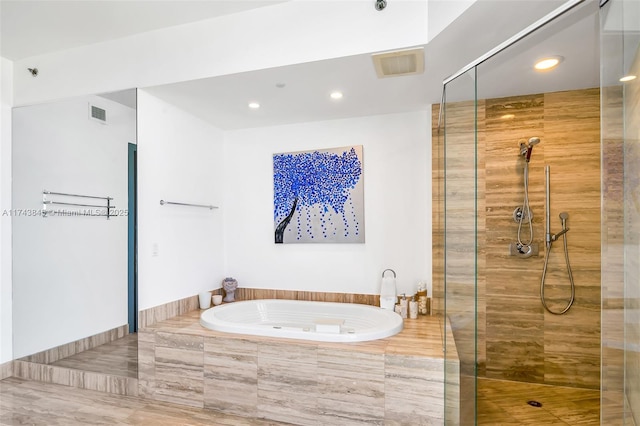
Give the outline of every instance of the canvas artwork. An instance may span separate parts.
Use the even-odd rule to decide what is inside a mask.
[[[362,146],[348,147],[274,154],[273,159],[274,191],[274,225],[275,243],[364,243],[364,203]]]

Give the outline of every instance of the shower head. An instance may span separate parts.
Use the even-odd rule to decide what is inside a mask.
[[[520,154],[525,157],[526,162],[529,163],[532,151],[534,145],[540,143],[540,138],[536,137],[532,137],[526,142],[523,140],[520,141]]]
[[[561,232],[566,232],[570,229],[567,228],[567,222],[569,215],[567,212],[562,212],[559,214],[559,218],[561,219],[563,231]]]

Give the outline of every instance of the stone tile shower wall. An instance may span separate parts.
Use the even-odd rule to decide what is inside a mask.
[[[477,102],[478,219],[478,275],[477,279],[478,343],[478,376],[492,378],[598,389],[600,382],[600,110],[600,94],[598,88],[484,100]],[[559,212],[569,212],[568,228],[569,253],[576,286],[576,301],[567,315],[557,316],[545,312],[538,297],[544,259],[545,164],[551,167],[551,233],[561,231]],[[530,164],[529,193],[531,207],[534,213],[534,242],[539,244],[540,255],[526,259],[509,256],[509,243],[516,241],[517,226],[512,217],[513,210],[523,202],[523,160],[519,155],[519,140],[540,137],[541,143],[535,146]],[[469,146],[460,146],[461,153],[457,153],[456,140],[474,141],[474,123],[455,123],[455,117],[473,117],[474,102],[447,103],[447,132],[447,156],[469,155]],[[570,293],[561,240],[553,245],[546,281],[546,293],[549,304],[556,309],[562,306]],[[456,336],[461,362],[473,354],[473,336]],[[442,150],[434,143],[434,177],[441,176],[439,156]],[[441,272],[434,270],[434,295],[443,294]],[[459,267],[473,271],[473,259],[467,264]],[[455,175],[451,175],[447,185],[455,185]],[[441,241],[435,237],[438,229],[434,222],[434,242]],[[443,204],[434,199],[434,210]],[[434,198],[439,183],[434,179]],[[473,300],[471,292],[464,300]],[[434,268],[441,263],[434,259]],[[502,118],[511,113],[514,118]],[[434,141],[438,132],[434,128]]]

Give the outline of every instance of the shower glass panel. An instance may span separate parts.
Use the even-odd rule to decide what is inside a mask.
[[[478,424],[600,424],[600,381],[601,199],[599,38],[597,2],[583,2],[477,66],[478,128],[484,130],[483,141],[478,143],[478,151],[483,153],[483,179],[478,182],[478,188],[485,188],[482,211],[485,228],[478,235],[478,245],[484,244],[483,267],[478,273],[485,286],[479,289],[478,311],[486,314],[479,324],[478,353],[485,357],[478,367]],[[519,223],[514,212],[523,205],[526,190],[531,211],[532,238],[527,231],[519,238]],[[546,57],[556,57],[560,64],[547,70],[536,70],[533,64]],[[523,255],[512,247],[522,239],[531,242],[531,256]]]
[[[445,383],[446,403],[446,424],[472,424],[475,417],[475,407],[477,354],[476,348],[477,328],[477,315],[476,308],[478,283],[477,278],[477,253],[482,248],[477,246],[478,214],[478,200],[484,198],[477,191],[478,166],[477,145],[478,132],[476,128],[477,105],[475,100],[476,82],[475,68],[446,85],[439,129],[444,130],[443,164],[444,170],[440,175],[444,181],[444,198],[434,203],[442,213],[442,224],[444,231],[444,287],[446,303],[447,333],[445,333],[446,371]]]
[[[602,7],[600,14],[601,44],[601,79],[603,184],[602,251],[602,377],[601,424],[637,424],[640,420],[640,318],[638,314],[640,295],[640,212],[638,190],[640,168],[640,0],[611,0]]]
[[[434,137],[434,226],[435,234],[434,283],[442,275],[441,302],[450,334],[446,332],[446,424],[637,424],[640,420],[640,160],[640,0],[612,0],[580,3],[445,85],[438,130]],[[532,63],[549,54],[561,60],[555,69],[537,73]],[[526,178],[531,228],[518,221],[517,208],[522,209]],[[517,249],[519,227],[532,232],[531,252]],[[567,269],[563,237],[571,260],[571,271]],[[572,296],[572,280],[575,285],[575,302],[568,306]],[[540,297],[544,284],[544,304]]]
[[[444,254],[445,316],[449,322],[460,362],[459,381],[459,424],[600,424],[601,324],[601,167],[600,108],[599,8],[597,2],[585,2],[573,6],[446,85],[443,118],[444,148]],[[555,69],[542,72],[534,70],[534,62],[550,54],[561,61]],[[446,376],[446,383],[453,389],[454,374]],[[447,408],[455,395],[447,391]],[[448,354],[453,353],[453,343],[446,343]],[[571,304],[573,288],[575,282],[575,301]],[[540,298],[544,283],[544,304]],[[566,238],[568,257],[563,249]]]

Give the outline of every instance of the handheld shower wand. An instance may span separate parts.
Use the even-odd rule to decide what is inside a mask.
[[[570,215],[566,212],[561,212],[559,216],[562,226],[562,230],[555,234],[551,234],[550,225],[550,165],[545,166],[545,202],[546,206],[545,211],[546,221],[545,219],[546,237],[546,250],[540,286],[540,297],[543,307],[550,313],[556,315],[561,315],[566,313],[571,307],[575,299],[575,284],[569,259],[568,251],[567,236],[565,235],[569,230],[566,223]],[[552,249],[553,243],[558,240],[562,235],[563,241],[564,254],[567,272],[570,284],[570,300],[563,309],[556,311],[553,310],[547,305],[545,297],[545,281],[548,267],[549,257]]]
[[[525,157],[526,163],[529,163],[533,148],[533,146],[539,143],[540,143],[540,139],[537,137],[533,137],[529,139],[527,143],[523,142],[520,143],[521,155]]]
[[[531,157],[533,146],[541,142],[539,137],[531,137],[528,141],[520,140],[520,155],[524,157],[525,161],[523,169],[524,177],[524,198],[522,207],[517,207],[514,212],[514,220],[518,223],[517,240],[516,248],[518,253],[521,257],[528,257],[534,254],[532,247],[533,239],[533,223],[532,225],[533,215],[529,204],[528,189],[529,170],[528,168]],[[523,242],[522,231],[522,227],[523,223],[528,223],[529,233],[529,239]]]

